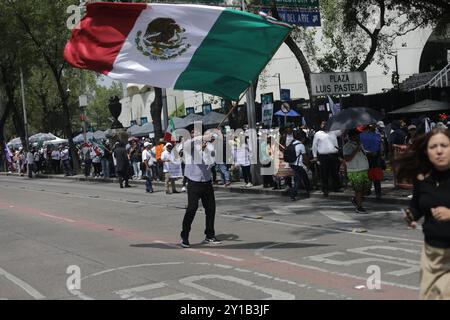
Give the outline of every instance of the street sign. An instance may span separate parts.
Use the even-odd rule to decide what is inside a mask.
[[[271,128],[273,115],[273,93],[270,93],[266,94],[261,94],[262,114],[262,122],[267,128]]]
[[[289,101],[291,100],[290,95],[290,89],[282,89],[280,90],[281,94],[281,101]]]
[[[310,73],[311,87],[312,96],[340,95],[356,94],[367,93],[367,77],[366,72],[342,72],[338,73]]]
[[[280,17],[284,22],[295,25],[307,27],[320,27],[321,25],[320,11],[316,10],[312,11],[311,10],[297,9],[291,8],[293,9],[288,9],[282,8],[284,9],[278,9],[278,13]]]
[[[289,6],[307,8],[318,8],[320,4],[318,0],[276,0],[277,7],[284,7]],[[262,5],[271,5],[272,0],[261,0]]]

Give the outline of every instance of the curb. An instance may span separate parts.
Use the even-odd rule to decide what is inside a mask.
[[[218,185],[214,185],[214,190],[218,191],[245,194],[260,194],[273,196],[288,197],[289,195],[287,190],[283,190],[277,191],[269,189],[253,188],[246,188],[242,186],[234,186],[226,187]],[[46,175],[40,174],[34,177],[40,179],[51,179],[70,180],[82,182],[116,183],[118,183],[118,178],[102,179],[104,178],[97,179],[90,177],[71,176],[53,175]],[[395,197],[386,195],[381,198],[383,199],[378,199],[374,196],[367,196],[364,200],[365,202],[378,203],[382,202],[388,204],[396,204],[404,206],[408,206],[410,202],[409,198]],[[328,197],[324,197],[321,191],[314,191],[310,193],[310,198],[319,199],[328,199],[346,201],[350,202],[353,195],[345,192],[341,193],[336,193],[330,192]],[[145,180],[130,180],[131,185],[132,184],[145,186]],[[11,173],[0,172],[0,176],[18,176],[18,173]],[[164,182],[157,182],[153,181],[153,186],[160,186],[164,187]],[[299,200],[300,200],[305,198],[303,193],[299,192]],[[176,187],[181,187],[182,183],[176,183]]]

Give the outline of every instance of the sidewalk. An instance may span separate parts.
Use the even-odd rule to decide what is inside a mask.
[[[366,197],[364,201],[371,202],[380,202],[391,204],[397,204],[403,206],[408,206],[410,199],[408,196],[412,195],[412,190],[398,189],[394,188],[393,180],[391,175],[386,174],[386,180],[382,182],[382,196],[381,200],[376,199],[373,190],[371,195]],[[214,185],[215,190],[225,192],[249,194],[260,194],[284,197],[288,200],[288,189],[276,190],[272,190],[272,188],[263,188],[263,186],[254,186],[250,188],[246,188],[244,182],[234,182],[228,187],[221,185]],[[96,178],[90,177],[86,178],[82,175],[68,176],[52,174],[40,174],[32,179],[59,179],[94,182],[101,183],[114,183],[118,184],[118,179],[114,178],[110,179]],[[331,199],[336,200],[350,201],[353,196],[353,192],[350,187],[346,187],[343,192],[339,193],[330,192],[328,198],[325,198],[320,190],[315,190],[310,193],[311,198]],[[145,180],[130,180],[130,184],[141,186],[145,190]],[[157,182],[153,181],[153,186],[159,189],[164,189],[164,182]],[[19,177],[19,174],[15,173],[10,174],[5,172],[0,172],[1,176],[15,176]],[[176,188],[180,191],[182,186],[181,179],[176,182]],[[302,190],[299,190],[298,199],[297,201],[301,201],[303,194]],[[24,180],[29,177],[23,176]]]

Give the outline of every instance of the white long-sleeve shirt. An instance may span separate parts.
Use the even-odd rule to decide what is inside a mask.
[[[323,132],[322,130],[315,133],[313,141],[312,150],[313,155],[315,158],[319,154],[334,154],[338,152],[338,148],[337,133],[340,133],[340,131]]]

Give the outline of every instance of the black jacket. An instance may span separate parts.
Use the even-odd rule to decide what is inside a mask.
[[[430,175],[423,180],[414,180],[414,186],[413,197],[410,204],[411,213],[416,221],[424,215],[423,231],[425,238],[425,242],[431,246],[439,248],[450,248],[450,221],[439,221],[433,218],[431,211],[431,209],[440,206],[450,208],[450,170],[439,172],[437,170],[433,170]]]
[[[128,155],[124,144],[119,144],[114,150],[114,156],[116,160],[117,166],[117,171],[120,172],[127,172],[128,168],[130,164],[128,157]]]

